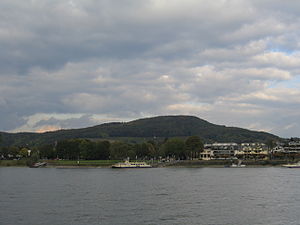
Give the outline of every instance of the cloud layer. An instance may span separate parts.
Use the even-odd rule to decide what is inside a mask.
[[[263,0],[242,1],[228,0],[205,1],[199,0],[189,0],[185,1],[169,0],[107,0],[95,1],[73,0],[66,1],[52,0],[29,1],[3,0],[0,4],[2,10],[0,16],[0,131],[42,131],[55,129],[84,127],[110,121],[125,121],[147,116],[174,114],[186,114],[195,115],[215,123],[267,131],[284,137],[300,136],[300,86],[299,69],[300,61],[299,18],[300,3]]]

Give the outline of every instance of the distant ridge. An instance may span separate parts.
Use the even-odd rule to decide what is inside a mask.
[[[229,127],[213,124],[194,116],[187,116],[179,115],[177,116],[161,116],[139,119],[128,122],[116,122],[108,123],[86,128],[61,130],[43,133],[15,133],[17,134],[1,132],[3,141],[3,145],[38,145],[48,143],[53,143],[58,140],[77,138],[104,138],[117,139],[122,137],[141,138],[154,138],[185,137],[195,135],[200,136],[204,142],[235,142],[239,143],[244,142],[265,142],[270,139],[275,140],[279,140],[279,137],[269,133],[249,130],[236,127]]]

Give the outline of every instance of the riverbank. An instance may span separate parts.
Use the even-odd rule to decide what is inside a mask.
[[[162,166],[167,167],[185,167],[189,168],[206,167],[224,167],[232,165],[232,163],[237,163],[237,160],[233,161],[229,160],[181,160],[179,161],[175,161],[167,163]],[[291,163],[291,161],[285,160],[244,160],[242,163],[248,167],[257,167],[276,166],[280,166],[284,164]]]
[[[89,168],[106,168],[110,167],[114,164],[120,161],[118,160],[78,160],[80,161],[74,160],[45,160],[46,163],[47,161],[47,165],[48,167],[67,168],[76,168],[80,167]]]
[[[54,168],[110,168],[114,164],[121,161],[119,160],[82,160],[78,161],[74,160],[39,160],[42,162],[47,162],[47,167]],[[209,161],[201,160],[175,160],[177,161],[165,162],[158,162],[146,161],[154,167],[158,167],[159,168],[163,167],[190,168],[213,167],[221,167],[219,168],[225,167],[230,165],[234,162],[230,160],[207,160]],[[291,163],[291,161],[287,160],[244,160],[243,163],[248,167],[257,167],[276,166],[280,166],[284,164]],[[0,167],[27,167],[26,160],[0,160]]]
[[[58,167],[64,168],[62,167],[69,168],[76,168],[81,167],[88,168],[88,167],[92,168],[94,167],[107,168],[116,163],[120,161],[118,160],[82,160],[78,161],[74,160],[38,160],[41,162],[45,162],[47,163],[47,167],[55,167],[60,168]],[[0,167],[11,167],[9,166],[16,167],[25,167],[27,166],[26,159],[21,159],[23,160],[0,160]]]
[[[0,167],[24,167],[28,166],[26,164],[26,160],[0,160]]]

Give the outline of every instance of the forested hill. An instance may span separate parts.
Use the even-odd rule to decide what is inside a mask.
[[[14,134],[10,133],[1,133],[2,139],[2,145],[36,145],[48,143],[52,143],[59,140],[75,138],[109,138],[116,139],[122,137],[142,138],[167,137],[185,137],[195,135],[200,136],[204,142],[265,142],[270,139],[276,140],[280,137],[264,132],[250,131],[250,130],[234,127],[227,127],[213,124],[199,118],[192,116],[161,116],[157,117],[140,119],[124,123],[108,123],[86,128],[77,129],[61,130],[52,132],[40,133],[18,133]]]

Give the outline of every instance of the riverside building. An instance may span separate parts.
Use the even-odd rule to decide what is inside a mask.
[[[235,156],[240,159],[268,159],[268,150],[267,146],[263,143],[242,143],[240,146],[240,147],[236,152]]]
[[[288,159],[286,158],[299,159],[300,157],[300,140],[290,140],[290,141],[284,144],[284,143],[277,144],[277,146],[271,150],[272,156],[273,158],[278,159]]]
[[[205,143],[203,152],[200,154],[200,158],[204,160],[219,159],[231,159],[235,157],[235,153],[238,149],[239,147],[237,143],[214,143],[212,144],[206,144]]]
[[[205,144],[203,150],[200,154],[200,159],[204,160],[221,159],[268,159],[268,150],[267,146],[263,143],[244,143],[240,144],[234,143],[215,143],[211,144]]]

